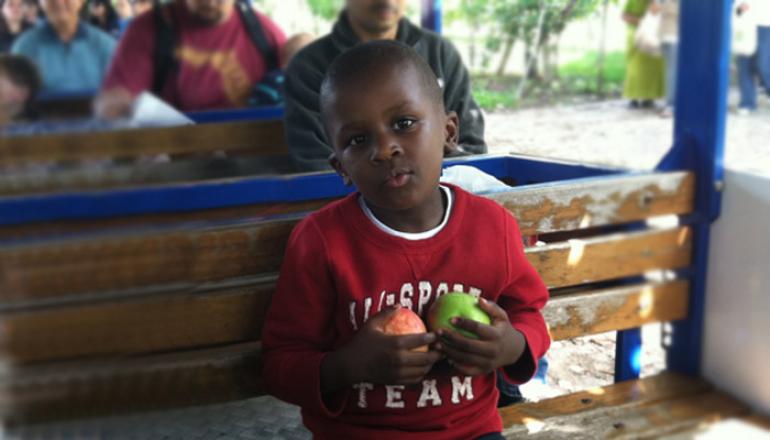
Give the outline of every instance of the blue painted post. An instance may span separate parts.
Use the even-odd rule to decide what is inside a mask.
[[[423,28],[429,29],[440,34],[442,31],[442,7],[441,0],[422,0],[421,20]]]
[[[702,337],[705,301],[705,289],[710,222],[719,216],[723,175],[723,165],[730,55],[730,27],[732,0],[682,0],[680,18],[679,78],[675,113],[674,148],[658,167],[662,170],[675,169],[693,169],[696,173],[696,188],[693,261],[688,319],[673,324],[672,344],[668,352],[668,366],[671,370],[693,375],[699,375],[702,352]]]
[[[615,364],[615,382],[634,379],[639,377],[641,366],[642,340],[640,328],[636,328],[617,332]]]

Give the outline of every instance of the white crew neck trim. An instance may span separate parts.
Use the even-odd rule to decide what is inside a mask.
[[[403,232],[394,229],[386,225],[379,220],[375,216],[366,204],[365,199],[361,196],[357,197],[359,205],[366,216],[376,227],[389,235],[398,237],[412,241],[428,239],[433,237],[439,233],[446,225],[450,216],[453,204],[453,194],[450,188],[442,185],[440,186],[447,198],[447,206],[442,220],[440,224],[434,228],[427,231],[416,233]]]

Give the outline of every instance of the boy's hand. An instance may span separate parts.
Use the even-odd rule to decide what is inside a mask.
[[[428,333],[399,336],[384,334],[383,325],[397,309],[397,307],[389,307],[369,319],[348,344],[327,356],[329,361],[321,366],[331,369],[333,364],[347,378],[341,383],[335,383],[343,386],[360,382],[368,382],[392,385],[403,385],[419,383],[429,371],[435,362],[441,358],[441,354],[435,350],[424,352],[413,351],[417,348],[432,344],[436,341],[436,333]],[[331,385],[331,389],[337,388]]]
[[[480,298],[478,306],[489,315],[491,320],[490,326],[476,321],[460,318],[453,318],[452,323],[457,327],[478,335],[479,339],[468,338],[455,331],[438,330],[439,341],[435,347],[445,354],[459,372],[471,376],[489,373],[500,367],[516,363],[524,351],[526,342],[522,334],[511,326],[507,313],[495,303]]]

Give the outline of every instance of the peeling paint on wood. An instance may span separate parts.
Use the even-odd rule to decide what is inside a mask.
[[[553,184],[530,187],[515,188],[509,192],[495,194],[490,196],[515,214],[524,235],[569,230],[636,221],[652,216],[692,212],[694,196],[694,176],[687,172],[671,172],[626,176],[606,176],[599,179],[584,179],[574,182],[565,181]]]
[[[526,255],[549,288],[562,287],[639,275],[652,270],[684,268],[690,265],[692,248],[690,228],[685,227],[662,230],[650,230],[607,235],[585,239],[575,239],[526,249]]]
[[[553,297],[542,311],[553,340],[558,340],[615,330],[619,330],[637,327],[647,323],[678,320],[687,317],[689,282],[681,280],[664,283],[652,283]]]

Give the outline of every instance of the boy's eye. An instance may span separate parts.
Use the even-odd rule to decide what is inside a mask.
[[[359,145],[365,142],[367,138],[363,135],[356,135],[351,137],[350,138],[347,143],[347,146],[354,146]]]
[[[394,123],[394,128],[397,130],[403,130],[408,129],[413,126],[416,122],[416,120],[409,118],[401,118]]]

